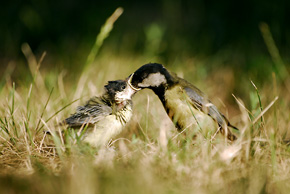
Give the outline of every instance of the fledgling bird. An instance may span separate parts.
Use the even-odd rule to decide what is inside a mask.
[[[142,66],[131,75],[128,80],[128,84],[136,91],[146,88],[150,89],[158,96],[162,103],[168,115],[175,124],[178,129],[181,130],[192,125],[197,122],[194,116],[195,113],[200,114],[200,112],[203,116],[208,117],[208,116],[217,123],[222,134],[226,135],[228,139],[232,141],[238,138],[227,128],[231,128],[238,129],[230,124],[228,120],[217,108],[199,89],[184,79],[180,78],[175,74],[170,72],[164,67],[160,64],[154,63],[150,63]]]
[[[74,114],[73,114],[62,122],[68,126],[68,127],[76,129],[85,128],[87,124],[88,126],[82,138],[83,141],[88,143],[92,146],[97,148],[106,145],[110,139],[117,135],[121,132],[125,125],[130,119],[132,115],[132,103],[131,98],[135,91],[127,84],[127,80],[118,80],[116,81],[109,81],[107,85],[104,86],[105,90],[104,94],[99,97],[94,97],[89,100],[84,106],[79,106]]]

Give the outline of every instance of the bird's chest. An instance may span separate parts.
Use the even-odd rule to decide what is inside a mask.
[[[204,120],[207,115],[206,115],[192,106],[190,100],[182,88],[178,87],[174,88],[166,91],[164,95],[165,99],[165,102],[164,106],[168,115],[174,123],[178,129],[182,130],[183,129],[187,127],[189,127],[193,125],[196,125],[198,119],[199,120]]]
[[[130,109],[124,109],[115,114],[113,114],[106,116],[106,117],[95,124],[92,130],[87,133],[84,139],[85,142],[87,142],[96,147],[103,145],[105,145],[112,138],[117,135],[121,132],[125,125],[130,119],[132,115],[132,110]]]

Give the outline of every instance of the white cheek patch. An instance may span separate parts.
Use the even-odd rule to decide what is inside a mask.
[[[136,91],[132,89],[128,84],[125,89],[122,91],[118,92],[117,91],[115,96],[116,100],[131,100],[132,95],[136,92]]]
[[[140,83],[137,85],[140,87],[157,87],[164,83],[166,83],[166,79],[165,76],[159,73],[153,73],[155,74],[151,74]]]

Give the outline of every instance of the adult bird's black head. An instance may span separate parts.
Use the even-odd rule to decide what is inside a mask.
[[[202,116],[209,117],[217,123],[221,132],[227,136],[229,140],[234,140],[237,138],[228,129],[229,127],[234,128],[223,114],[218,111],[217,107],[208,100],[207,96],[204,94],[196,87],[187,81],[179,77],[174,73],[169,72],[165,67],[160,64],[154,63],[150,63],[142,66],[129,76],[128,80],[128,84],[133,90],[137,91],[146,88],[153,90],[155,94],[159,97],[168,115],[172,120],[175,124],[178,129],[182,130],[199,122],[196,119],[196,114],[201,114]],[[195,109],[195,113],[191,112]]]
[[[131,75],[129,84],[131,84],[132,88],[136,90],[138,90],[146,88],[152,89],[155,93],[155,94],[159,96],[163,94],[164,94],[165,90],[171,85],[174,84],[174,80],[170,73],[169,73],[167,69],[160,64],[156,63],[150,63],[142,66],[132,74]]]

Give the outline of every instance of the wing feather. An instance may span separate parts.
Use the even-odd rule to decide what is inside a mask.
[[[92,100],[91,100],[84,106],[79,106],[76,111],[76,112],[66,119],[65,118],[65,123],[71,127],[78,127],[83,125],[84,124],[93,124],[101,120],[105,117],[111,114],[112,114],[112,108],[109,106],[105,104],[97,103],[92,103]]]
[[[216,106],[209,101],[201,91],[194,87],[194,89],[193,89],[189,87],[183,88],[190,99],[190,103],[195,107],[201,111],[208,114],[211,118],[217,122],[220,128],[222,134],[227,134],[227,138],[232,141],[237,139],[237,138],[229,129],[228,131],[228,127],[231,127],[237,130],[239,129],[229,123],[228,119],[221,113],[219,111]]]
[[[193,90],[192,88],[188,87],[184,88],[184,89],[189,97],[191,101],[190,102],[193,106],[197,108],[201,111],[207,114],[213,118],[219,125],[223,127],[225,123],[226,123],[223,115],[218,111],[217,107],[208,100],[200,90]],[[197,89],[196,87],[195,89]]]

